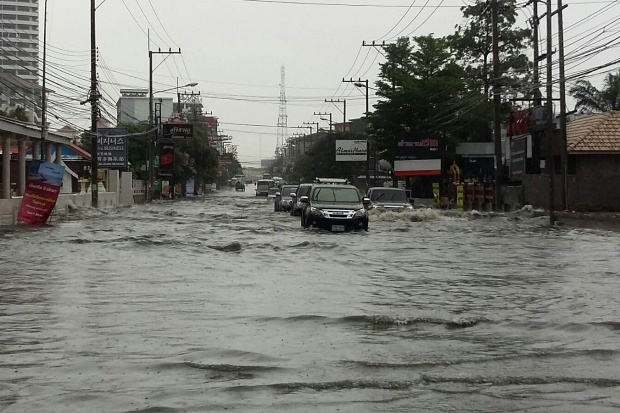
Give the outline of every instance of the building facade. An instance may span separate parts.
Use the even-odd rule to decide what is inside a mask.
[[[127,124],[145,122],[149,122],[149,97],[147,89],[120,89],[121,96],[117,102],[117,119],[119,124]],[[161,114],[162,122],[165,122],[173,116],[174,106],[173,98],[162,98],[155,96],[153,103],[153,109],[155,110],[157,104],[161,102]]]
[[[39,77],[38,72],[39,66],[38,62],[39,44],[39,7],[38,0],[0,0],[0,72],[17,76],[34,83],[38,83]]]

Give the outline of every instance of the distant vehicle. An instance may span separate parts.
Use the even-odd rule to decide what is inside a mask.
[[[362,229],[368,232],[368,216],[366,208],[370,204],[370,200],[366,197],[362,198],[357,188],[351,185],[316,184],[312,186],[310,196],[302,196],[299,201],[304,205],[302,210],[301,219],[301,225],[304,229],[312,226],[336,232],[342,232],[348,230],[355,230]]]
[[[271,179],[271,175],[268,173],[263,173],[262,175],[262,179],[265,180],[269,180]]]
[[[315,178],[315,179],[314,183],[321,184],[346,185],[349,185],[350,183],[347,179],[337,178]]]
[[[373,187],[368,190],[367,195],[371,202],[370,208],[380,208],[392,210],[413,209],[413,206],[411,202],[408,198],[405,190],[399,188],[383,187]]]
[[[245,191],[245,186],[244,182],[239,180],[239,181],[236,182],[235,186],[235,190],[238,191]]]
[[[273,180],[267,179],[262,179],[257,181],[256,186],[256,196],[262,196],[267,197],[269,194],[270,188],[272,188],[274,184]]]
[[[299,184],[297,191],[291,195],[293,203],[292,202],[292,207],[290,211],[291,216],[300,216],[303,208],[303,204],[299,201],[302,196],[309,196],[311,188],[313,184],[309,183]]]
[[[293,201],[291,195],[294,194],[298,187],[297,185],[283,185],[276,194],[274,201],[274,212],[287,212],[292,209]]]

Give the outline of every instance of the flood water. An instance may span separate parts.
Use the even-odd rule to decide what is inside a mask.
[[[254,197],[251,185],[246,193],[224,192],[200,199],[95,211],[87,210],[55,221],[52,227],[26,230],[11,228],[0,230],[0,411],[7,412],[400,412],[613,412],[620,410],[620,233],[547,227],[547,218],[524,212],[491,217],[418,211],[402,214],[372,214],[369,232],[337,234],[300,228],[299,218],[274,213],[272,203]]]

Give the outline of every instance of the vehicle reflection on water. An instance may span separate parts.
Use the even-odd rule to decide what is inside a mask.
[[[435,412],[439,411],[496,412],[612,412],[620,407],[620,351],[617,344],[620,332],[620,239],[616,233],[546,227],[546,219],[530,212],[499,215],[436,212],[432,210],[370,211],[370,232],[338,233],[301,229],[299,217],[273,213],[273,199],[257,198],[252,191],[232,191],[199,199],[97,211],[86,210],[58,221],[54,226],[35,230],[7,229],[0,232],[1,283],[0,292],[0,410],[7,412],[159,411],[164,412],[243,411]]]

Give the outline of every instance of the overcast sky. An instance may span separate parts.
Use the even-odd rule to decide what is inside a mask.
[[[259,159],[272,156],[276,145],[280,75],[280,67],[285,65],[289,135],[303,131],[296,128],[306,122],[320,121],[322,127],[328,127],[313,112],[333,112],[334,121],[342,121],[342,105],[336,106],[324,102],[325,98],[347,99],[347,115],[349,119],[362,116],[364,109],[364,95],[352,85],[341,83],[342,78],[368,78],[374,83],[382,57],[374,48],[361,46],[363,41],[393,40],[396,36],[433,34],[440,36],[452,33],[455,25],[462,21],[459,7],[469,0],[356,0],[173,0],[104,0],[97,11],[97,40],[100,57],[99,75],[107,102],[105,109],[115,116],[120,87],[148,88],[148,45],[146,31],[151,30],[151,49],[182,49],[182,57],[172,56],[155,70],[155,91],[175,87],[178,76],[181,85],[193,82],[200,83],[192,90],[201,92],[204,108],[219,118],[224,133],[233,136],[242,163],[255,164]],[[56,76],[55,80],[68,87],[63,92],[74,109],[58,106],[49,109],[81,127],[89,127],[89,107],[70,102],[68,98],[84,99],[88,88],[90,35],[89,2],[85,0],[48,0],[48,70]],[[567,59],[585,51],[620,37],[620,1],[567,0],[568,8],[565,12]],[[603,64],[618,57],[617,40],[612,48],[585,59],[568,62],[567,74]],[[519,13],[521,25],[532,15],[530,6]],[[606,69],[589,78],[594,84],[601,84]],[[162,61],[163,56],[155,58],[155,65]],[[41,15],[45,0],[40,0]]]

